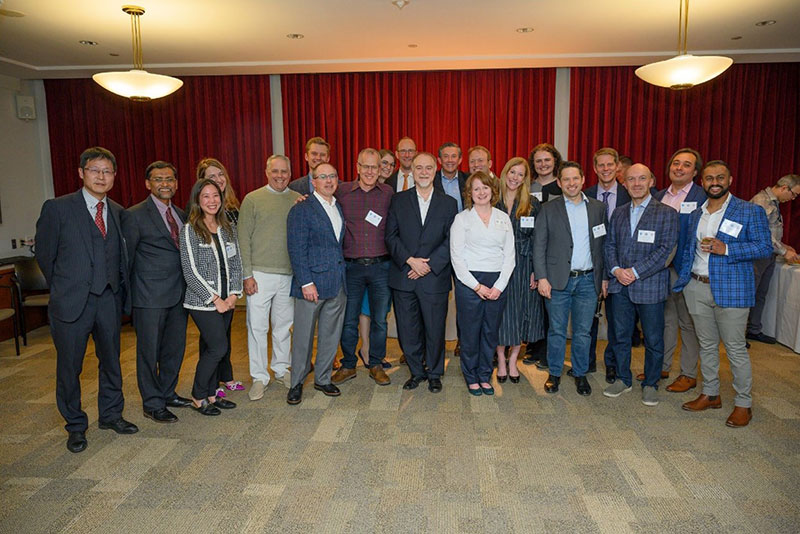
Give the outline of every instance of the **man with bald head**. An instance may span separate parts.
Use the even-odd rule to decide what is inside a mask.
[[[417,147],[415,141],[409,137],[403,137],[398,141],[395,153],[398,164],[397,170],[386,180],[386,184],[391,187],[393,191],[398,192],[404,191],[414,186],[414,180],[412,166],[413,160],[417,153]]]
[[[653,183],[651,170],[643,164],[634,164],[625,173],[626,186],[632,202],[615,210],[610,222],[610,228],[605,245],[606,264],[611,275],[608,289],[615,333],[615,355],[617,359],[617,380],[603,391],[605,396],[614,398],[632,390],[632,377],[630,368],[631,342],[635,312],[639,314],[645,338],[645,378],[642,384],[642,403],[648,406],[658,405],[657,389],[664,357],[664,304],[670,292],[668,266],[675,252],[678,234],[678,217],[675,211],[653,198],[649,193]]]

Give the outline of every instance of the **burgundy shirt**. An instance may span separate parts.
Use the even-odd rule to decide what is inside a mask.
[[[336,197],[341,206],[345,222],[345,232],[343,246],[344,257],[350,259],[369,257],[377,257],[387,255],[388,251],[384,240],[386,221],[393,192],[391,187],[379,182],[368,192],[363,191],[359,185],[358,180],[350,182],[341,183],[336,193]],[[366,220],[370,210],[382,218],[376,226]]]

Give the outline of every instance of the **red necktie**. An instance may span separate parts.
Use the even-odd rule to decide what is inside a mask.
[[[166,217],[168,225],[170,230],[170,234],[177,248],[179,248],[179,243],[178,239],[179,231],[178,226],[172,214],[172,211],[170,207],[168,207],[166,213]]]
[[[105,224],[103,218],[103,202],[101,201],[96,204],[97,210],[95,217],[95,223],[104,238],[106,237],[106,229]]]

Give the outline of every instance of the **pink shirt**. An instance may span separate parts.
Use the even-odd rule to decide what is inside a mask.
[[[677,191],[677,193],[673,192],[674,186],[671,184],[666,190],[661,202],[671,207],[679,213],[681,210],[681,205],[685,200],[694,182],[690,181],[684,187]]]

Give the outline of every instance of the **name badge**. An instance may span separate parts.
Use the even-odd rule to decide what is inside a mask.
[[[540,191],[538,192],[531,192],[530,194],[540,202],[542,202],[542,197],[543,199],[542,192]]]
[[[680,206],[680,214],[689,214],[696,210],[697,208],[697,203],[698,202],[695,201],[691,202],[682,202]]]
[[[531,216],[524,216],[520,218],[520,226],[523,228],[534,228],[534,221],[535,217]]]
[[[365,220],[371,224],[377,228],[382,220],[382,216],[379,215],[371,210],[370,210],[367,215],[366,214]]]
[[[719,229],[720,231],[733,237],[737,239],[742,228],[742,224],[726,219],[722,221]]]
[[[638,230],[638,242],[647,243],[654,243],[655,237],[655,231],[645,230]]]
[[[606,235],[607,234],[606,230],[605,225],[601,223],[601,224],[598,225],[593,227],[592,230],[594,238],[598,238]]]
[[[236,247],[234,243],[227,242],[225,245],[227,257],[230,258],[236,256]]]

